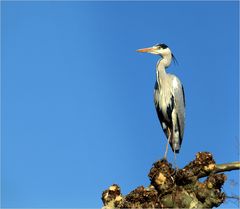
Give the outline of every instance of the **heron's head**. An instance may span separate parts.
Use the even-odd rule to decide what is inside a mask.
[[[138,48],[137,52],[148,53],[149,53],[162,56],[163,58],[168,57],[169,57],[174,60],[175,63],[176,59],[170,49],[166,44],[162,43],[159,44],[157,44],[151,47],[139,49]]]

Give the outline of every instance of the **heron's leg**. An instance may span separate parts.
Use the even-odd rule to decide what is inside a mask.
[[[168,142],[167,142],[164,156],[164,159],[167,159],[168,146],[169,139],[168,138]]]
[[[170,141],[171,133],[169,129],[168,130],[168,134],[169,132],[168,136],[168,140],[166,146],[164,157],[164,159],[167,159],[168,146]]]
[[[175,150],[174,151],[174,166],[177,171],[178,169],[176,161],[177,158]]]

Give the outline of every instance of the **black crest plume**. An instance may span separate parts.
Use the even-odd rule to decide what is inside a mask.
[[[172,52],[171,56],[172,54],[172,57],[174,64],[178,64],[178,62],[176,58]]]
[[[160,43],[155,45],[158,46],[164,49],[168,48],[168,46],[167,45],[163,43]]]

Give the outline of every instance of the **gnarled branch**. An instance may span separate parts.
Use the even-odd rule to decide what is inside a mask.
[[[227,172],[225,171],[239,170],[240,168],[240,162],[231,162],[233,163],[218,164],[216,166],[214,170],[214,173]]]
[[[216,164],[210,152],[198,152],[196,158],[182,169],[178,170],[174,169],[171,164],[164,159],[154,163],[148,175],[151,183],[148,187],[144,188],[142,185],[125,196],[122,195],[119,186],[115,184],[113,185],[103,192],[102,196],[102,200],[104,204],[104,208],[210,208],[217,207],[224,202],[226,196],[221,189],[226,180],[226,176],[220,172],[222,172],[240,169],[240,162],[236,162],[223,164]],[[198,180],[203,177],[208,177],[203,183]]]

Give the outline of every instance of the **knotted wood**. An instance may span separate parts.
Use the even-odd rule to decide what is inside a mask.
[[[164,159],[158,161],[154,163],[148,175],[151,184],[147,187],[140,186],[125,196],[121,194],[120,188],[116,183],[103,192],[102,199],[105,209],[109,208],[210,208],[217,207],[224,202],[226,195],[222,191],[222,187],[227,178],[225,174],[219,174],[217,173],[222,172],[240,169],[240,164],[239,162],[217,165],[214,160],[212,154],[208,152],[200,152],[196,154],[196,158],[183,168],[178,170],[174,169],[170,163]],[[202,183],[198,180],[203,177],[207,177]]]

